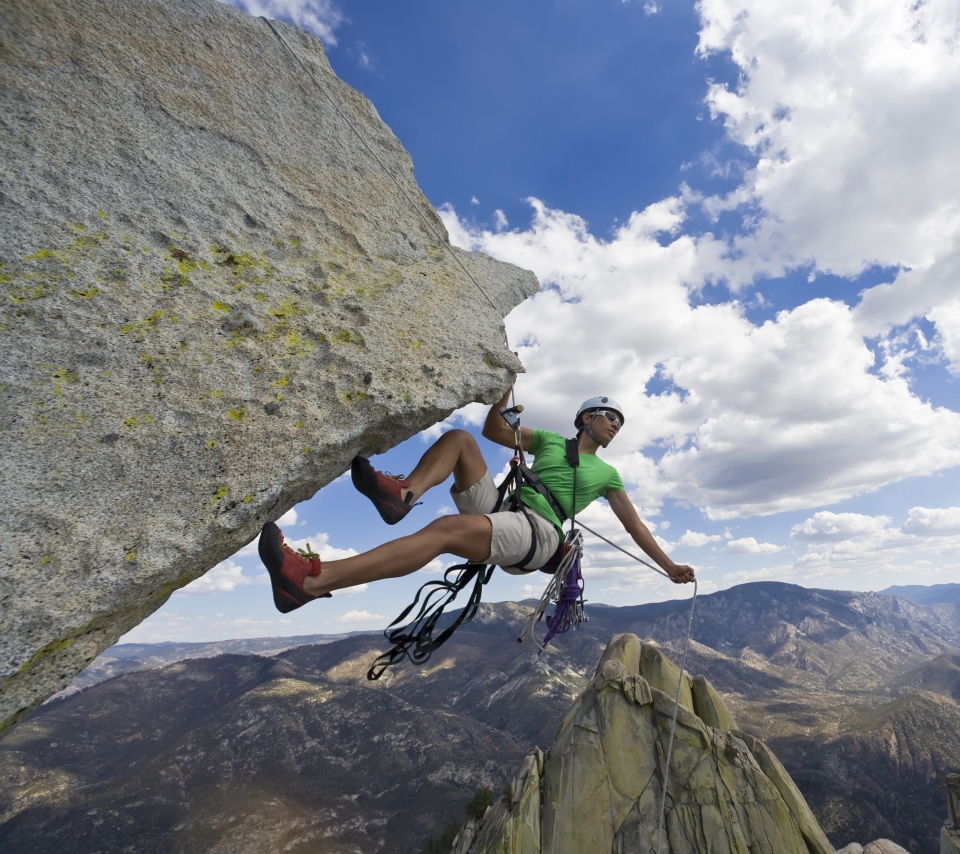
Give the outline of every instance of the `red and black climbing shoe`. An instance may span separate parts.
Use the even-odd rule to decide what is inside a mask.
[[[282,532],[274,522],[268,522],[262,530],[258,546],[259,555],[270,576],[275,605],[281,613],[288,613],[317,598],[328,598],[330,594],[319,597],[306,593],[302,587],[306,576],[318,576],[321,572],[321,559],[311,549],[308,542],[306,550],[295,551],[285,544]]]
[[[371,500],[385,522],[392,525],[403,519],[411,509],[412,493],[409,489],[409,482],[401,476],[396,476],[376,471],[367,459],[357,456],[352,461],[352,481],[357,490]]]

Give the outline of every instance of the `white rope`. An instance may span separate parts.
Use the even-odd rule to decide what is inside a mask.
[[[698,582],[694,578],[694,593],[692,598],[687,628],[683,644],[680,666],[680,671],[675,699],[675,706],[671,725],[665,764],[663,785],[658,823],[657,854],[660,854],[662,839],[665,810],[665,806],[676,723],[679,707],[679,697],[685,671],[685,659],[692,630],[692,624],[698,589]],[[633,554],[582,523],[578,525],[592,534],[642,564],[657,572],[665,577],[670,578],[668,573]]]
[[[443,237],[422,211],[420,207],[408,194],[398,179],[394,176],[357,128],[353,124],[307,66],[293,50],[270,20],[266,18],[262,18],[284,46],[331,104],[339,116],[353,131],[363,145],[379,164],[383,171],[393,182],[407,201],[450,254],[464,272],[500,316],[501,309],[495,303],[458,257],[447,239]],[[504,337],[506,346],[509,350],[509,342],[504,326]]]

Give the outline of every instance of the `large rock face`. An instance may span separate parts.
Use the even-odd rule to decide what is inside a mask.
[[[0,0],[0,181],[0,402],[0,526],[0,721],[5,725],[61,687],[89,661],[183,586],[251,540],[261,527],[344,471],[355,453],[379,453],[470,401],[495,401],[521,366],[504,345],[502,316],[538,287],[533,275],[485,257],[456,252],[488,295],[471,282],[444,244],[447,233],[414,182],[410,158],[367,101],[334,76],[315,37],[277,23],[288,50],[267,23],[210,0]]]
[[[636,635],[626,634],[615,637],[602,657],[593,682],[573,706],[560,727],[555,745],[544,756],[537,749],[525,759],[520,775],[478,827],[467,826],[454,848],[457,854],[615,854],[657,850],[662,781],[679,670],[653,646],[641,644]],[[833,854],[834,850],[784,768],[762,742],[745,734],[708,725],[707,720],[732,724],[732,717],[706,679],[686,680],[681,691],[670,770],[661,853],[682,854]]]

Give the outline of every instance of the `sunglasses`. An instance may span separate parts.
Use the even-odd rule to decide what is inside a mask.
[[[621,418],[615,413],[608,410],[596,410],[593,415],[601,415],[611,422],[617,425],[618,427],[621,426]]]

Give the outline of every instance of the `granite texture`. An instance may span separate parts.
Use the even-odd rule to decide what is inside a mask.
[[[495,402],[522,367],[505,345],[502,317],[538,287],[533,274],[479,255],[446,248],[446,230],[414,181],[411,159],[368,101],[334,76],[318,39],[289,25],[275,24],[288,49],[267,23],[212,0],[0,0],[0,457],[0,729],[61,688],[93,658],[187,584],[255,538],[259,529],[345,471],[353,455],[380,453],[471,401]]]
[[[518,778],[480,823],[467,826],[454,846],[455,854],[622,854],[656,850],[663,775],[679,669],[651,644],[642,645],[636,635],[616,635],[601,658],[593,682],[575,703],[560,726],[555,745],[543,756],[536,750],[526,757]],[[681,692],[693,707],[679,706],[671,763],[661,853],[679,854],[833,854],[833,848],[785,771],[766,746],[757,740],[707,725],[705,719],[734,722],[718,693],[702,678],[692,680],[696,689]]]

